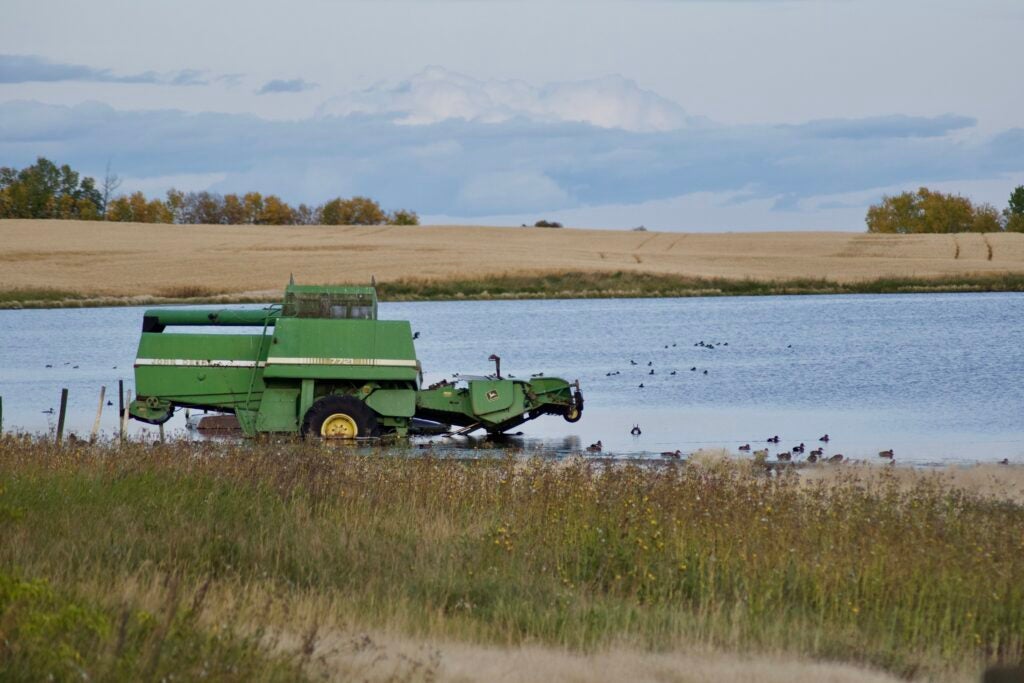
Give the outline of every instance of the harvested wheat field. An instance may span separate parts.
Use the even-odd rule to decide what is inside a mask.
[[[592,282],[547,285],[551,288],[601,290],[601,277],[616,272],[627,278],[647,277],[647,283],[623,282],[618,291],[603,289],[598,295],[661,295],[683,293],[721,293],[723,283],[805,283],[805,287],[777,291],[830,291],[835,287],[857,288],[867,283],[896,277],[902,284],[940,280],[948,290],[977,279],[1024,276],[1024,234],[895,235],[829,232],[691,234],[597,230],[436,226],[405,227],[261,226],[207,226],[60,221],[0,220],[0,289],[6,300],[48,300],[55,305],[63,298],[106,298],[161,297],[173,299],[258,297],[277,292],[293,273],[299,282],[335,283],[396,282],[417,283],[417,287],[475,280],[477,294],[517,294],[516,287],[493,286],[503,279],[569,274],[589,276]],[[393,298],[413,298],[414,292],[394,292]],[[424,298],[444,298],[453,292],[438,291]],[[777,293],[744,290],[727,293]]]

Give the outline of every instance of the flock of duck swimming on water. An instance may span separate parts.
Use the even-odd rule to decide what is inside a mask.
[[[809,451],[802,461],[809,464],[822,463],[839,464],[849,460],[843,453],[825,454],[825,446],[823,445]],[[795,455],[803,456],[807,448],[802,441],[788,450],[777,452],[775,456],[778,463],[792,463]],[[766,461],[771,454],[768,448],[753,450],[749,442],[738,447],[739,452],[750,453],[757,461]],[[692,345],[696,347],[711,350],[721,347],[729,347],[729,342],[707,342],[700,340]],[[895,465],[895,454],[893,449],[878,451],[878,458],[888,461],[888,465]],[[599,440],[586,447],[585,452],[591,454],[603,453],[603,441]],[[672,451],[665,451],[659,454],[664,458],[680,459],[684,456],[679,449]],[[639,424],[634,424],[629,432],[635,437],[643,434]],[[780,444],[781,438],[777,435],[773,435],[764,441],[769,444]],[[647,375],[652,376],[656,374],[652,361],[648,361],[646,365],[649,369]],[[830,436],[826,433],[817,440],[826,445],[830,442]],[[606,372],[606,377],[622,375],[620,370]],[[630,366],[641,366],[635,359],[629,359]],[[676,343],[663,345],[665,350],[678,346]],[[1009,465],[1009,458],[1004,458],[998,464]],[[689,371],[698,372],[698,366],[691,366]],[[673,376],[677,375],[677,370],[671,370],[668,375]],[[708,375],[708,369],[702,369],[702,375]],[[645,386],[642,381],[637,387],[642,390]],[[786,348],[792,348],[791,344]]]
[[[712,350],[718,347],[725,347],[729,346],[729,342],[715,342],[707,343],[702,340],[692,346]],[[648,361],[646,365],[649,369],[646,375],[651,376],[657,375],[653,365],[653,361]],[[702,375],[709,375],[708,369],[699,370],[697,366],[690,366],[689,372],[701,372]],[[605,376],[609,377],[621,375],[621,371],[618,370],[606,372]],[[640,364],[634,359],[629,359],[630,366],[640,366]],[[664,345],[664,349],[669,349],[673,347],[677,347],[677,342],[670,345]],[[667,373],[670,376],[676,376],[678,371],[674,369]],[[645,384],[642,381],[638,386],[639,390],[645,388]]]
[[[809,464],[820,463],[838,464],[846,461],[846,457],[841,453],[835,453],[827,457],[824,452],[824,445],[809,451],[804,461]],[[793,462],[795,455],[803,455],[808,447],[802,442],[787,451],[778,452],[775,457],[778,462],[783,463]],[[738,450],[742,452],[749,452],[756,460],[765,461],[770,456],[769,448],[754,450],[749,442],[739,446]],[[895,464],[894,449],[879,451],[878,457],[889,461],[889,464]],[[603,449],[603,441],[599,440],[584,449],[589,453],[601,453]],[[665,451],[660,453],[661,457],[678,459],[682,458],[682,452],[678,449],[674,451]],[[634,424],[630,430],[631,436],[639,436],[643,433],[638,423]],[[776,444],[781,443],[781,438],[777,435],[766,438],[765,443]],[[825,433],[818,441],[827,444],[830,440],[829,435]],[[1009,464],[1007,459],[1000,464]]]

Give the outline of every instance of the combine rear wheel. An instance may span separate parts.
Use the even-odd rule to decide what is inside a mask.
[[[321,397],[311,406],[304,417],[301,429],[301,435],[327,439],[349,439],[379,436],[380,432],[374,412],[362,402],[351,396],[331,396]]]

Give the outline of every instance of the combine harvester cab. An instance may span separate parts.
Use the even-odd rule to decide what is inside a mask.
[[[426,389],[419,388],[422,376],[409,321],[378,321],[376,290],[371,287],[329,287],[292,285],[287,288],[283,305],[260,309],[157,309],[146,311],[135,366],[136,399],[129,406],[132,418],[158,425],[169,419],[176,408],[188,407],[234,414],[247,437],[262,433],[289,433],[328,438],[363,438],[390,434],[406,436],[414,418],[460,426],[459,434],[482,428],[498,434],[544,414],[561,415],[573,423],[581,417],[583,401],[578,384],[557,378],[537,377],[525,381],[500,378],[500,366],[493,377],[472,378],[456,383],[443,382]],[[164,331],[179,326],[241,326],[262,328],[261,334],[187,333]]]

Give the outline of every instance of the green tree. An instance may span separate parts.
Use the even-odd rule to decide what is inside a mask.
[[[403,209],[399,209],[391,213],[388,218],[387,224],[399,226],[412,226],[419,225],[419,218],[417,213],[413,211]]]
[[[36,163],[19,171],[5,167],[0,174],[0,190],[3,194],[3,200],[0,204],[0,217],[13,218],[75,218],[94,219],[99,218],[102,205],[102,197],[91,177],[82,178],[67,165],[59,166],[40,156]]]
[[[1007,208],[1003,212],[1005,223],[1005,230],[1015,232],[1024,232],[1024,185],[1015,188],[1011,194],[1009,199]]]

